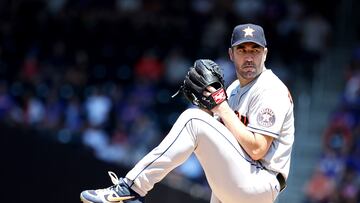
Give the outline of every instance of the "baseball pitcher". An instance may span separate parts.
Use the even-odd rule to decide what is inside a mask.
[[[88,203],[111,203],[115,202],[136,203],[143,203],[147,193],[172,170],[184,162],[194,152],[204,170],[208,182],[212,190],[211,203],[269,203],[274,202],[280,192],[285,188],[290,166],[291,152],[294,139],[294,126],[293,103],[287,88],[273,72],[264,65],[268,51],[263,28],[253,24],[241,24],[234,28],[231,39],[231,46],[228,51],[230,59],[235,65],[237,78],[225,92],[222,72],[219,66],[211,60],[205,59],[196,60],[193,67],[189,70],[179,91],[190,101],[200,108],[188,109],[181,114],[170,131],[161,143],[134,166],[124,178],[118,178],[113,172],[109,173],[114,185],[104,189],[90,190],[83,191],[80,195],[82,201]]]

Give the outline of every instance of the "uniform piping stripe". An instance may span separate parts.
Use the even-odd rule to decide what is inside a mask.
[[[167,148],[167,149],[151,162],[142,169],[137,176],[136,175],[133,181],[132,179],[132,184],[129,186],[132,187],[134,183],[134,180],[146,169],[153,163],[163,155],[166,153],[179,137],[181,133],[189,122],[193,120],[197,120],[201,121],[205,123],[214,129],[226,139],[231,146],[237,151],[239,155],[249,163],[254,166],[261,169],[266,169],[261,165],[255,163],[261,163],[259,162],[255,162],[251,160],[246,159],[236,148],[226,137],[226,136],[217,129],[211,125],[207,122],[201,119],[197,118],[191,118],[190,120],[185,123],[183,127],[178,134],[174,140]]]
[[[190,120],[186,122],[182,129],[181,129],[179,133],[174,140],[167,148],[167,149],[156,158],[141,170],[138,175],[136,175],[134,179],[133,181],[132,179],[132,184],[130,186],[131,188],[134,183],[134,181],[141,173],[153,163],[158,159],[164,154],[168,151],[169,148],[173,145],[180,135],[181,133],[189,122],[192,120],[190,118]]]
[[[252,129],[255,130],[264,132],[272,134],[276,136],[280,136],[279,135],[278,133],[273,133],[275,132],[267,131],[262,129],[254,128],[256,127],[247,126],[247,127]]]

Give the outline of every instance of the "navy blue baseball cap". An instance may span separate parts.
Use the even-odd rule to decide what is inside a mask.
[[[266,47],[266,41],[263,28],[261,26],[253,24],[240,24],[234,28],[231,39],[231,47],[233,47],[246,42],[252,42],[257,44],[263,47]]]

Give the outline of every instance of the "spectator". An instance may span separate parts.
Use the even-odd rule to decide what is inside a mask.
[[[65,108],[64,117],[64,127],[72,132],[73,132],[77,133],[81,131],[83,127],[83,121],[82,114],[83,114],[81,105],[80,100],[77,96],[73,95],[70,99],[68,103]]]
[[[24,119],[26,124],[37,127],[41,124],[45,117],[45,107],[42,101],[32,93],[28,93],[27,97],[26,95],[25,106]]]
[[[236,78],[235,68],[233,67],[233,63],[232,63],[228,60],[227,60],[226,56],[222,55],[220,57],[215,60],[215,61],[222,69],[224,74],[225,86],[228,87]]]
[[[13,101],[9,94],[8,90],[8,86],[6,82],[7,81],[1,81],[0,79],[0,120],[6,120],[10,118],[10,113],[14,105]]]
[[[354,170],[350,169],[352,168],[347,168],[349,169],[345,172],[344,177],[342,181],[339,186],[340,190],[340,201],[338,202],[349,203],[357,203],[359,200],[359,184],[357,181],[357,175]]]
[[[345,156],[337,152],[336,150],[332,149],[326,149],[319,161],[318,166],[319,170],[327,177],[334,181],[334,182],[338,183],[342,177],[343,173],[345,169],[345,165],[346,159],[345,161]]]
[[[314,66],[320,60],[327,50],[329,46],[331,34],[331,26],[327,20],[319,13],[314,11],[306,16],[303,20],[301,27],[301,46],[303,50],[304,57],[302,61],[305,62],[303,66],[303,74],[305,78],[311,81],[313,76]]]
[[[176,87],[180,85],[183,81],[189,67],[192,65],[190,61],[183,55],[182,50],[178,49],[179,48],[175,48],[171,50],[170,51],[166,58],[164,62],[165,72],[164,79],[169,86]]]
[[[63,106],[61,102],[58,97],[57,93],[55,91],[51,91],[47,98],[46,97],[45,108],[45,113],[43,123],[45,125],[42,125],[46,128],[53,130],[59,130],[62,125],[63,115]]]
[[[260,16],[259,15],[263,12],[264,8],[264,1],[260,0],[236,0],[234,3],[234,7],[236,15],[245,21],[254,21],[258,20]]]
[[[100,89],[99,88],[95,88],[93,92],[86,100],[84,105],[88,121],[91,127],[97,127],[104,126],[108,120],[110,111],[112,106],[112,102],[110,98],[102,93]]]
[[[349,128],[348,123],[346,119],[346,114],[341,114],[337,116],[334,119],[325,130],[324,137],[324,149],[327,150],[331,150],[332,149],[337,151],[341,153],[346,153],[350,146],[352,139],[351,129]]]
[[[305,186],[305,191],[306,199],[303,203],[328,203],[331,198],[332,193],[336,192],[335,191],[336,186],[334,181],[330,178],[325,175],[321,170],[317,169],[316,169],[311,178]]]
[[[149,80],[153,82],[156,82],[160,80],[163,74],[163,65],[161,61],[159,60],[157,55],[152,50],[148,50],[138,61],[135,65],[135,71],[136,77],[137,77],[143,80]]]

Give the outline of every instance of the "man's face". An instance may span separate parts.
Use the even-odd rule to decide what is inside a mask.
[[[229,50],[230,59],[233,61],[236,69],[237,76],[240,81],[241,85],[246,85],[259,75],[263,70],[267,52],[267,49],[255,43],[250,42],[246,42],[231,48]]]

